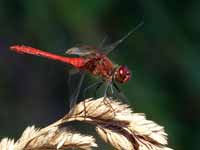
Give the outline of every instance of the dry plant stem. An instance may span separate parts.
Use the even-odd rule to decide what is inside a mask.
[[[27,127],[20,138],[14,143],[14,142],[15,141],[4,138],[1,142],[0,140],[0,149],[3,150],[41,150],[58,149],[62,150],[67,149],[76,149],[87,150],[91,150],[91,147],[97,147],[95,140],[92,136],[85,136],[77,133],[73,133],[70,131],[63,128],[55,127],[49,128],[45,134],[44,131],[40,131],[43,129],[37,129],[33,126],[31,127]]]
[[[137,113],[133,113],[129,106],[125,104],[121,104],[120,102],[112,100],[108,100],[112,108],[105,104],[104,97],[96,100],[88,99],[78,104],[64,117],[62,121],[63,123],[73,121],[85,121],[94,124],[98,127],[97,129],[98,133],[106,133],[100,135],[104,140],[112,145],[117,149],[141,150],[145,149],[147,150],[156,149],[154,150],[170,149],[166,147],[167,143],[167,135],[164,131],[164,128],[158,125],[152,121],[146,119],[144,114]],[[124,148],[127,143],[118,142],[125,138],[130,142],[129,145],[133,145],[128,148]],[[117,145],[116,143],[121,143]]]
[[[115,128],[114,130],[111,130],[107,128],[101,126],[97,126],[96,129],[97,133],[101,136],[104,141],[111,144],[113,147],[117,147],[119,149],[127,150],[133,147],[136,149],[138,149],[139,145],[137,143],[134,138],[130,137],[129,138],[129,134],[127,135],[123,133],[123,131],[120,132],[120,130],[115,132]],[[135,143],[135,145],[132,144]],[[124,136],[125,135],[127,136]]]
[[[146,119],[145,115],[140,113],[135,113],[130,109],[128,105],[122,103],[111,99],[107,99],[106,103],[109,102],[109,105],[105,103],[105,97],[94,100],[95,99],[87,99],[74,106],[69,113],[59,120],[44,128],[43,129],[27,128],[22,135],[22,136],[16,143],[12,140],[7,139],[3,139],[0,143],[0,149],[5,150],[20,150],[20,148],[24,150],[28,150],[33,148],[38,150],[42,148],[43,150],[48,149],[58,149],[76,148],[88,150],[91,150],[91,147],[97,147],[93,137],[89,136],[84,136],[64,130],[60,129],[60,126],[65,123],[73,121],[83,121],[92,124],[96,126],[96,131],[104,141],[112,145],[115,149],[120,150],[172,150],[167,147],[167,135],[164,131],[164,127],[160,126],[152,121]],[[29,139],[25,138],[28,131],[30,132],[28,138]],[[2,149],[2,145],[4,145],[5,149]],[[35,134],[30,134],[32,132]]]
[[[27,144],[23,147],[26,149],[26,148],[32,141],[33,140],[38,137],[45,134],[51,129],[56,127],[62,124],[62,119],[59,120],[44,128],[39,131],[41,132],[37,132],[39,133],[34,135],[36,136],[33,136],[30,138],[28,143],[25,143]]]

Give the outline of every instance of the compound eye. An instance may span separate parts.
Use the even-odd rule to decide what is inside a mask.
[[[120,83],[126,83],[129,79],[130,81],[131,76],[130,72],[128,68],[125,66],[123,65],[119,67],[115,75],[115,80]]]
[[[124,73],[124,72],[123,68],[120,68],[119,73],[121,75],[125,74]]]

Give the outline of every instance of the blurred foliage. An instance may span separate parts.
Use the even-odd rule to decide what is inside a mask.
[[[200,64],[200,44],[199,40],[200,26],[200,2],[196,0],[187,1],[161,0],[154,0],[150,1],[146,0],[120,0],[101,0],[97,1],[89,0],[82,1],[60,0],[56,1],[50,0],[0,0],[0,53],[1,57],[0,62],[0,118],[1,122],[0,127],[0,137],[6,136],[17,137],[27,125],[35,124],[37,127],[46,125],[54,121],[63,115],[67,110],[68,106],[69,88],[76,85],[67,86],[67,82],[69,77],[69,71],[72,67],[49,60],[32,56],[26,56],[15,54],[9,51],[8,47],[13,44],[24,44],[59,54],[63,54],[66,49],[80,43],[98,45],[105,36],[109,36],[107,44],[118,39],[124,35],[141,21],[145,22],[144,27],[139,30],[110,55],[114,62],[121,64],[126,64],[132,71],[133,77],[131,81],[121,87],[135,111],[146,113],[148,118],[153,120],[166,127],[166,130],[169,135],[170,146],[177,150],[196,149],[200,149],[199,143],[200,139],[200,91],[200,72],[199,68]],[[84,87],[89,86],[86,80]]]

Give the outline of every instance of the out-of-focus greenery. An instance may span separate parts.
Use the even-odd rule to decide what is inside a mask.
[[[108,38],[108,43],[115,41],[124,35],[141,21],[145,21],[145,25],[113,52],[110,56],[114,61],[120,64],[126,64],[132,71],[132,80],[125,85],[120,86],[128,98],[130,103],[136,112],[144,112],[150,120],[151,119],[164,126],[169,136],[169,145],[177,150],[200,149],[199,143],[200,139],[200,68],[200,43],[199,39],[200,27],[200,2],[196,0],[187,1],[163,0],[127,0],[123,1],[117,0],[79,0],[75,1],[67,0],[0,0],[0,7],[0,105],[0,136],[18,137],[25,127],[28,125],[34,124],[39,127],[47,125],[54,121],[67,112],[68,107],[69,87],[67,84],[69,74],[70,66],[42,58],[31,56],[19,55],[9,51],[8,47],[13,44],[24,44],[59,54],[64,54],[66,49],[80,43],[98,45],[107,34]],[[88,86],[86,80],[84,87]]]

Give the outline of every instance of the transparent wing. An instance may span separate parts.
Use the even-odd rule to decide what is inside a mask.
[[[73,47],[69,49],[65,52],[65,54],[72,55],[82,56],[86,56],[91,55],[96,53],[94,52],[98,49],[92,46],[84,45],[83,46],[77,47]]]
[[[70,91],[70,96],[69,101],[70,105],[70,109],[76,104],[80,95],[80,92],[83,82],[86,73],[82,71],[71,71],[68,79],[68,84]]]
[[[101,42],[98,47],[100,50],[103,49],[106,42],[108,38],[108,36],[106,35]]]
[[[106,52],[106,54],[109,54],[111,52],[117,47],[131,35],[136,31],[142,26],[143,26],[144,22],[140,22],[139,24],[130,31],[123,37],[119,40],[115,42],[110,45],[103,48]]]

